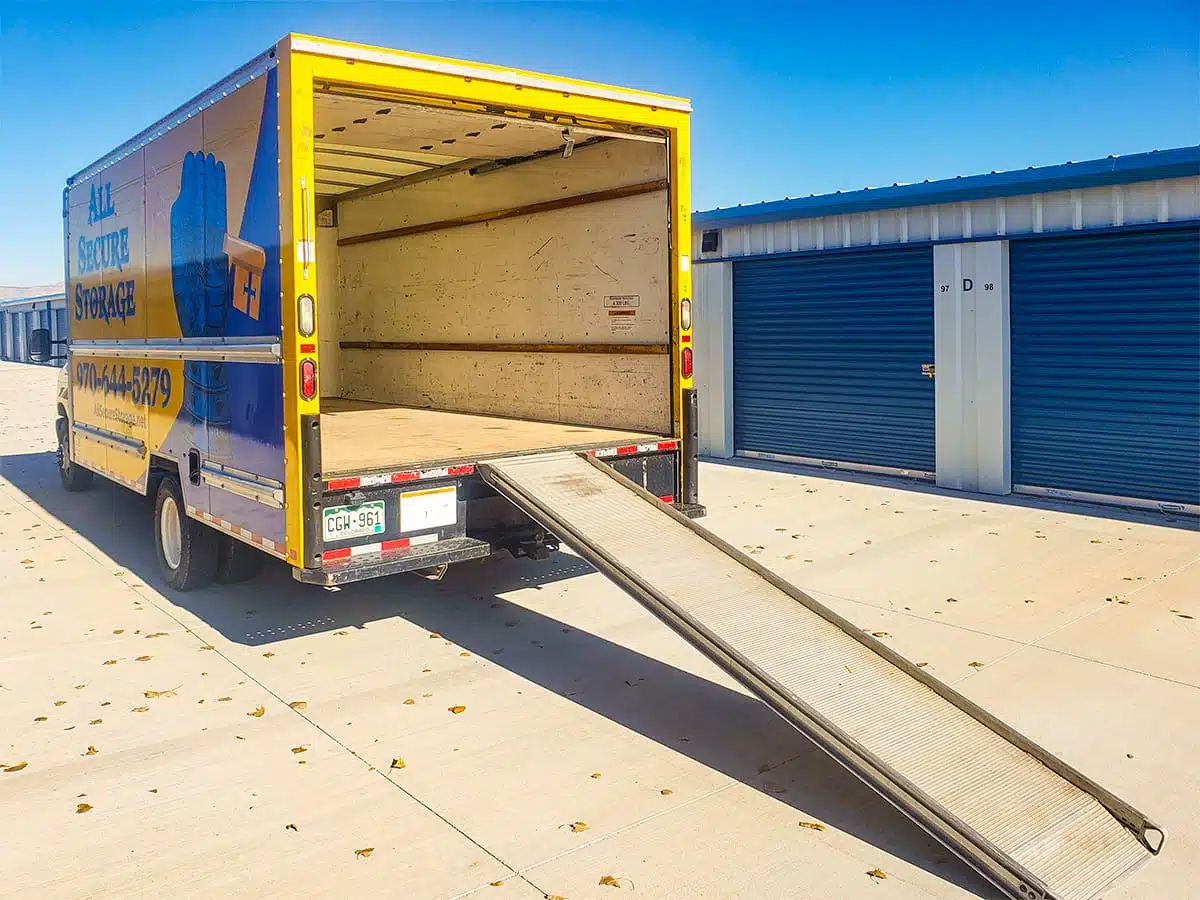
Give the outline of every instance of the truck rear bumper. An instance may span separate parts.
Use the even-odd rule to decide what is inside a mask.
[[[293,569],[293,578],[301,582],[326,586],[335,586],[378,577],[484,558],[492,554],[493,548],[490,543],[465,536],[441,540],[434,543],[416,545],[405,549],[349,559],[344,562],[330,562],[320,569]]]

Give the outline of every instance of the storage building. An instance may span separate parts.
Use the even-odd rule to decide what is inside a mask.
[[[1200,146],[1060,165],[711,210],[693,216],[701,452],[713,457],[747,457],[929,478],[946,487],[997,494],[1017,491],[1200,513]]]
[[[66,339],[68,335],[67,311],[65,297],[62,292],[29,296],[19,296],[0,300],[0,359],[11,361],[29,362],[30,335],[35,328],[49,328],[53,340]],[[57,347],[58,354],[65,354],[65,347]],[[61,360],[48,364],[62,365]]]

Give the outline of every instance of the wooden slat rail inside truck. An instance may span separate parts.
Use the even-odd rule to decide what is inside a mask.
[[[485,557],[501,548],[537,559],[565,543],[750,689],[788,721],[1012,897],[1086,900],[1160,849],[1164,833],[1142,814],[695,523],[698,506],[690,260],[688,102],[676,98],[495,67],[293,35],[69,180],[63,206],[71,340],[58,400],[59,470],[67,490],[85,489],[94,472],[155,499],[155,537],[164,578],[179,591],[252,577],[267,553],[285,561],[300,581],[329,585]]]

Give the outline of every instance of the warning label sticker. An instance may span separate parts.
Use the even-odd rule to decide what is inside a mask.
[[[640,295],[609,295],[604,298],[604,304],[611,333],[623,333],[633,331],[637,321],[638,309],[640,305]]]
[[[604,306],[609,309],[623,309],[636,308],[640,307],[640,295],[609,295],[604,298]]]

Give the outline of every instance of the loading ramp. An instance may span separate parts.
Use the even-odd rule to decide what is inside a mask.
[[[595,459],[570,452],[513,457],[479,465],[486,482],[567,544],[841,763],[1006,893],[1021,900],[1088,900],[1161,849],[1166,834],[1144,815],[849,622]]]

